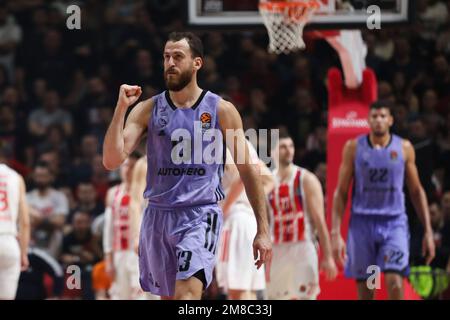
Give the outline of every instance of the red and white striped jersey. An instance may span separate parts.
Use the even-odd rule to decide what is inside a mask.
[[[20,187],[20,178],[18,173],[4,164],[0,164],[0,234],[10,234],[14,236],[17,235],[17,223],[19,207]]]
[[[113,201],[111,207],[112,220],[113,232],[112,236],[113,244],[113,251],[122,251],[131,249],[130,234],[130,223],[129,210],[130,196],[129,192],[125,188],[123,184],[120,184],[116,189],[114,193]]]
[[[304,196],[303,185],[303,176],[306,169],[293,165],[291,173],[286,181],[280,181],[277,170],[274,173],[276,183],[275,187],[269,195],[269,205],[273,219],[272,230],[273,240],[275,244],[296,242],[301,241],[314,241],[313,229],[308,215]]]

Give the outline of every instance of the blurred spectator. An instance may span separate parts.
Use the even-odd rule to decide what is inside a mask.
[[[62,192],[55,190],[52,186],[54,177],[48,166],[43,163],[38,163],[35,168],[33,173],[33,177],[35,188],[27,193],[27,198],[30,208],[30,212],[32,228],[32,235],[31,240],[35,246],[44,250],[54,257],[58,257],[61,245],[62,237],[62,231],[68,211],[68,202],[66,197]]]
[[[57,91],[51,89],[46,92],[43,103],[43,107],[36,110],[31,113],[28,120],[28,126],[30,133],[34,136],[38,138],[42,138],[45,134],[48,127],[52,125],[58,125],[62,127],[66,135],[69,136],[72,134],[73,127],[71,115],[67,112],[61,109],[60,103],[60,99],[59,95]]]
[[[91,285],[91,275],[92,267],[99,259],[101,255],[100,250],[93,237],[91,230],[91,219],[88,213],[79,210],[73,217],[72,226],[72,231],[70,232],[64,237],[60,259],[64,266],[73,265],[78,265],[81,269],[81,290],[66,290],[64,296],[73,298],[77,297],[89,300],[95,299]]]
[[[39,143],[36,147],[37,154],[42,154],[49,150],[54,150],[58,155],[62,163],[68,163],[70,160],[70,153],[68,141],[63,128],[57,124],[53,124],[48,127],[45,135],[46,139]]]
[[[79,155],[72,163],[72,168],[71,170],[72,174],[70,180],[71,185],[74,187],[81,181],[86,181],[91,180],[93,174],[92,161],[97,154],[99,154],[99,143],[97,137],[91,134],[88,134],[82,137],[80,146]]]
[[[436,202],[430,202],[429,206],[431,223],[433,230],[433,235],[436,248],[436,255],[430,266],[437,268],[444,270],[448,268],[450,253],[450,219],[446,218],[444,215],[440,205]],[[412,236],[411,251],[411,257],[414,264],[422,264],[424,261],[421,254],[423,230],[418,224],[411,229]]]
[[[70,213],[68,217],[68,222],[71,223],[73,216],[76,212],[81,211],[85,212],[89,214],[91,219],[94,219],[100,215],[104,212],[104,206],[101,202],[97,200],[97,192],[92,182],[87,181],[85,182],[81,182],[77,185],[76,190],[77,205]]]
[[[430,215],[433,231],[436,248],[436,255],[434,259],[431,264],[431,266],[445,270],[447,266],[449,255],[450,257],[450,248],[449,243],[447,243],[450,236],[445,234],[446,231],[450,231],[449,226],[446,226],[446,221],[444,217],[440,206],[438,202],[434,202],[430,204]]]
[[[448,191],[443,194],[441,202],[443,218],[445,222],[450,222],[450,191]],[[449,235],[450,237],[450,232]]]
[[[10,15],[6,3],[0,3],[0,64],[6,68],[8,72],[8,79],[12,80],[13,76],[14,64],[14,57],[16,48],[22,39],[22,30],[20,26],[16,23],[13,15]]]
[[[31,57],[26,58],[25,67],[28,71],[33,79],[37,77],[43,77],[51,88],[55,88],[60,92],[67,92],[70,84],[73,77],[75,65],[72,62],[72,56],[63,49],[63,39],[61,32],[56,29],[47,29],[42,38],[39,38],[39,43],[33,48],[33,52],[27,53],[34,56],[32,60]],[[39,61],[39,63],[35,63],[32,61]]]
[[[437,134],[437,131],[443,123],[443,119],[441,115],[437,112],[438,104],[438,97],[436,91],[432,89],[425,90],[422,100],[422,106],[423,118],[427,126],[428,130],[428,134],[433,138],[435,138]]]
[[[109,182],[109,175],[103,165],[102,156],[98,153],[92,160],[91,164],[92,166],[92,181],[96,189],[98,195],[98,199],[104,203],[106,196],[107,191],[110,187]]]
[[[150,85],[159,88],[161,88],[163,85],[161,81],[162,78],[160,74],[156,74],[154,70],[154,64],[151,52],[145,49],[139,49],[136,53],[133,60],[134,62],[131,68],[129,68],[129,74],[128,78],[131,82],[141,86]]]
[[[71,187],[67,185],[64,185],[57,189],[66,195],[66,197],[68,201],[69,213],[73,211],[77,205],[74,194]]]
[[[408,110],[404,102],[398,102],[393,111],[394,120],[394,124],[392,128],[392,132],[404,138],[408,136],[409,132],[408,123],[408,117],[409,115]]]
[[[319,162],[315,168],[313,173],[316,175],[320,182],[322,187],[323,193],[326,194],[326,185],[327,171],[327,167],[326,162]]]
[[[388,81],[392,81],[393,77],[396,72],[400,72],[404,74],[407,79],[414,79],[418,74],[420,61],[413,61],[411,58],[411,46],[407,38],[399,37],[394,40],[395,44],[394,56],[390,59],[386,65],[385,69],[386,73],[386,78]]]
[[[273,113],[271,119],[269,112],[269,107],[267,101],[267,95],[261,88],[255,88],[250,91],[249,98],[249,103],[247,113],[252,116],[256,123],[256,128],[270,128],[272,123],[276,119],[273,119],[274,115]]]
[[[210,56],[205,56],[204,59],[201,76],[199,80],[200,84],[204,87],[211,91],[216,92],[221,92],[223,89],[223,80],[217,71],[217,66],[215,60]]]
[[[280,122],[287,125],[289,129],[289,132],[292,132],[296,144],[305,143],[309,133],[312,132],[317,125],[320,118],[320,113],[314,100],[309,91],[299,86],[290,100],[290,105],[286,115],[280,118]]]
[[[310,133],[307,143],[307,151],[302,160],[303,166],[309,170],[313,172],[317,163],[326,162],[327,138],[327,128],[324,126],[318,126],[311,135]]]
[[[42,153],[38,155],[38,162],[47,164],[54,177],[53,181],[54,187],[58,188],[66,183],[70,174],[61,157],[57,150],[48,148],[42,151]]]
[[[437,92],[440,99],[437,111],[438,111],[442,114],[448,111],[448,104],[444,105],[449,102],[450,97],[450,93],[448,89],[450,86],[450,65],[447,58],[443,55],[437,55],[434,59],[433,63],[435,86]]]
[[[226,79],[225,84],[224,92],[225,90],[225,95],[227,95],[236,107],[239,112],[241,113],[245,112],[245,109],[248,103],[248,97],[243,91],[241,87],[240,79],[238,77],[234,76],[230,76]]]
[[[437,159],[438,150],[435,142],[430,137],[426,126],[423,119],[419,118],[415,118],[410,121],[409,126],[409,139],[414,147],[416,155],[416,164],[418,169],[420,180],[428,196],[432,195],[432,176],[435,165],[435,159]]]
[[[374,51],[375,56],[385,61],[389,61],[393,56],[394,52],[394,42],[389,31],[389,30],[382,29],[381,31],[380,29],[378,40],[375,46]]]
[[[101,120],[100,109],[105,107],[110,108],[114,107],[114,102],[109,94],[106,86],[103,80],[98,77],[93,77],[88,80],[87,87],[87,91],[80,103],[79,109],[75,117],[79,126],[76,128],[79,134],[85,134],[94,129],[100,124]]]
[[[29,149],[27,145],[27,133],[24,127],[19,125],[16,116],[16,112],[13,108],[8,105],[0,105],[0,139],[4,144],[11,152],[10,159],[19,161],[24,165],[28,164],[27,163],[26,155],[29,154]],[[22,170],[19,171],[23,172]]]

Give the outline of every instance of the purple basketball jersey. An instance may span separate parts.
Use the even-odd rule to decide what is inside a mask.
[[[354,167],[354,180],[352,202],[352,214],[395,216],[405,213],[405,198],[403,190],[404,182],[405,164],[402,146],[402,139],[395,135],[391,135],[391,140],[385,148],[374,148],[371,144],[368,134],[358,137]]]
[[[169,91],[164,92],[154,97],[154,108],[148,126],[147,151],[148,166],[147,175],[147,185],[144,196],[152,207],[167,208],[196,206],[216,203],[224,198],[224,193],[221,184],[225,151],[222,136],[209,139],[204,137],[209,133],[219,131],[217,115],[217,108],[220,96],[204,90],[195,105],[190,108],[177,108],[170,99]],[[220,138],[220,150],[214,150],[213,154],[219,154],[220,161],[211,162],[202,155],[207,151],[212,149],[210,144]],[[188,134],[188,138],[179,136],[181,131]],[[178,148],[182,145],[191,147],[187,148]]]

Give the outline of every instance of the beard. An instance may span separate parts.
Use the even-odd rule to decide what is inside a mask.
[[[193,72],[189,70],[185,70],[187,71],[184,71],[179,74],[177,80],[174,76],[170,79],[169,79],[167,71],[165,73],[165,80],[166,86],[170,91],[174,91],[177,92],[182,90],[183,89],[191,82],[192,78]]]
[[[48,187],[49,189],[50,184],[47,183],[37,182],[36,181],[35,186],[38,190],[42,192],[43,191],[45,191]]]
[[[285,159],[279,159],[279,164],[282,166],[286,167],[290,165],[290,164],[294,162],[292,160],[288,158],[283,158]]]
[[[382,137],[390,132],[388,131],[390,130],[372,130],[372,131],[374,135],[374,136],[378,137]]]

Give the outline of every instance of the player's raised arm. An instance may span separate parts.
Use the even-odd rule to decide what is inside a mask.
[[[333,257],[329,233],[327,227],[325,220],[324,207],[324,198],[321,184],[317,177],[312,173],[305,170],[304,182],[303,186],[304,186],[305,199],[307,208],[307,213],[309,214],[314,226],[318,233],[319,239],[323,254],[321,268],[325,272],[327,280],[333,280],[337,275],[337,269]]]
[[[134,151],[142,136],[147,126],[153,103],[151,99],[138,103],[130,113],[124,126],[127,109],[131,106],[138,100],[142,92],[141,87],[137,86],[132,86],[124,84],[120,87],[118,100],[112,120],[105,137],[103,147],[103,163],[106,168],[110,170],[116,169],[123,163],[130,153]]]
[[[331,233],[334,258],[339,264],[343,266],[346,258],[346,249],[344,240],[342,238],[340,230],[343,216],[345,212],[349,189],[351,184],[354,170],[354,160],[356,148],[356,140],[349,140],[343,148],[343,158],[340,166],[337,186],[334,193],[332,209],[332,229]]]
[[[265,262],[270,261],[272,254],[272,245],[270,239],[269,226],[266,211],[266,207],[264,191],[261,182],[261,178],[255,165],[251,164],[249,152],[243,129],[241,117],[233,104],[224,100],[220,100],[218,107],[218,116],[219,124],[226,142],[228,148],[229,148],[244,185],[246,193],[254,211],[257,223],[257,233],[253,244],[254,250],[254,256],[255,260],[260,259],[255,263],[259,269]],[[227,130],[232,130],[233,134],[229,135],[233,139],[227,139]]]
[[[424,228],[424,235],[422,245],[422,254],[425,258],[427,264],[429,264],[433,259],[435,255],[435,247],[430,219],[429,207],[426,194],[421,184],[415,162],[415,152],[413,147],[409,141],[405,140],[403,143],[403,148],[405,156],[405,172],[406,182],[410,195],[411,200]]]

